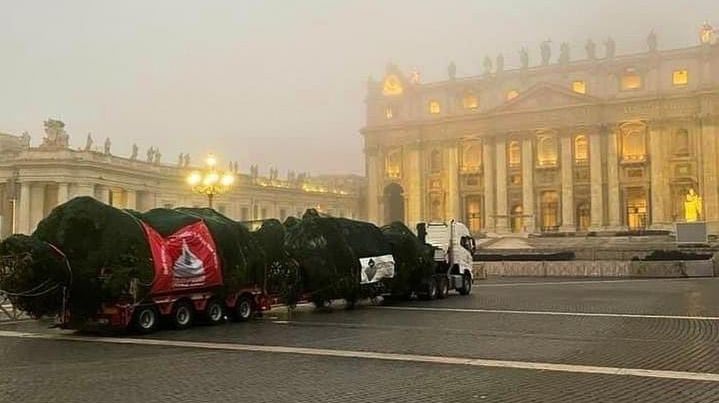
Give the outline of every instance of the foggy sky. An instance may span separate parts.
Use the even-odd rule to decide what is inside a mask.
[[[645,37],[652,28],[658,35],[660,49],[696,45],[699,26],[706,19],[719,25],[719,7],[716,0],[673,1],[585,0],[437,1],[344,1],[338,0],[274,1],[190,1],[168,0],[136,1],[34,1],[0,0],[0,131],[18,134],[27,129],[37,145],[43,135],[42,122],[49,117],[64,120],[74,148],[82,146],[89,131],[100,146],[108,135],[112,138],[114,154],[129,155],[133,141],[141,147],[140,157],[148,146],[159,146],[165,162],[175,162],[180,152],[191,152],[195,161],[211,150],[223,160],[238,160],[243,170],[256,162],[262,172],[275,165],[283,177],[287,169],[317,173],[363,173],[362,139],[358,132],[364,123],[366,81],[369,74],[379,79],[390,60],[406,71],[417,66],[424,82],[445,78],[448,62],[455,61],[459,77],[480,74],[483,57],[504,53],[507,69],[519,65],[517,52],[523,45],[530,49],[530,65],[538,64],[540,41],[551,38],[555,60],[560,42],[571,42],[573,59],[584,57],[583,45],[590,36],[599,44],[610,34],[617,41],[617,54],[645,50]]]

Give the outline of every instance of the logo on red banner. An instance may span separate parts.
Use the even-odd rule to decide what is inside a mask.
[[[217,286],[222,284],[219,261],[213,238],[204,222],[200,221],[186,226],[165,238],[148,225],[143,223],[147,236],[154,262],[155,278],[152,289],[152,293],[156,294],[179,290]]]

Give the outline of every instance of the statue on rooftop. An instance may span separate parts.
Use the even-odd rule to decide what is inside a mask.
[[[529,62],[528,53],[526,47],[522,47],[519,52],[520,53],[520,57],[521,69],[526,70],[528,67]]]
[[[585,48],[588,60],[596,60],[596,44],[591,38],[589,40],[588,38]]]
[[[147,156],[147,161],[148,163],[152,163],[154,159],[155,151],[153,147],[149,147],[151,148],[148,148],[146,158]]]
[[[454,62],[452,60],[448,66],[448,76],[450,80],[455,80],[456,78],[456,66]]]
[[[496,61],[496,73],[501,73],[504,69],[504,58],[502,54],[501,53],[497,56]]]
[[[568,43],[567,42],[563,42],[560,46],[560,50],[559,63],[563,65],[565,65],[569,63],[570,59],[570,47]]]
[[[155,151],[154,156],[154,162],[157,166],[158,165],[161,163],[161,158],[162,154],[159,151],[159,149]]]
[[[20,142],[23,148],[29,148],[30,146],[31,137],[27,131],[24,131],[21,136],[20,138]]]
[[[183,167],[184,165],[184,153],[180,153],[178,157],[178,161],[177,163],[178,167]]]
[[[650,52],[656,52],[658,44],[657,37],[656,33],[652,30],[651,30],[647,38],[647,45]]]
[[[94,142],[90,133],[87,134],[86,142],[84,150],[87,151],[91,151]]]
[[[235,161],[233,167],[233,171],[236,175],[237,174],[239,173],[239,165],[237,161]]]
[[[104,144],[104,154],[107,155],[111,155],[111,141],[109,137],[107,137]]]
[[[188,153],[184,155],[184,159],[183,163],[184,167],[189,167],[190,165],[190,154]]]
[[[62,148],[67,148],[69,144],[69,135],[65,131],[65,123],[59,120],[49,119],[44,122],[46,136],[44,138],[41,147]]]
[[[488,57],[490,56],[485,56],[483,63],[484,73],[486,75],[490,75],[492,71],[492,60]]]
[[[136,160],[138,155],[139,150],[138,146],[134,143],[132,145],[132,150],[130,158],[132,160]]]
[[[544,66],[548,65],[550,60],[551,54],[551,50],[550,43],[551,45],[551,40],[547,39],[548,40],[543,41],[540,46],[541,56],[541,62],[543,66]]]
[[[605,58],[608,59],[613,59],[615,55],[616,47],[615,40],[614,42],[613,38],[609,37],[605,43],[605,47],[606,49],[605,54]]]

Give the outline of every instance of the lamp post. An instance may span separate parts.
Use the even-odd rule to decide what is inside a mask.
[[[227,192],[234,182],[234,175],[228,172],[224,173],[220,173],[216,168],[217,160],[213,154],[209,154],[205,161],[206,165],[205,169],[191,172],[187,179],[187,183],[190,185],[193,192],[207,196],[209,208],[213,208],[213,201],[215,196]]]

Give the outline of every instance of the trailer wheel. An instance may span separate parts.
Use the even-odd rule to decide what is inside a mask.
[[[205,318],[208,324],[213,325],[221,324],[224,319],[224,306],[219,300],[215,299],[211,299],[207,304],[205,308]]]
[[[133,316],[133,320],[132,324],[134,329],[141,334],[148,334],[153,332],[157,328],[159,320],[159,315],[157,310],[154,306],[150,305],[148,306],[141,306],[136,309]]]
[[[466,273],[463,276],[462,286],[459,290],[460,295],[468,295],[471,293],[472,285],[472,280],[470,275]]]
[[[423,300],[433,300],[437,298],[437,283],[435,279],[434,278],[430,278],[428,282],[426,287],[427,287],[425,291],[421,296]]]
[[[437,290],[437,298],[439,299],[443,299],[447,297],[449,293],[449,287],[448,280],[445,276],[438,281]]]
[[[192,325],[194,317],[194,310],[192,306],[188,301],[180,300],[174,304],[172,312],[172,319],[174,327],[179,330],[188,328]]]
[[[235,308],[235,319],[239,322],[249,321],[252,317],[253,311],[253,302],[251,298],[247,295],[242,295],[237,301]]]

